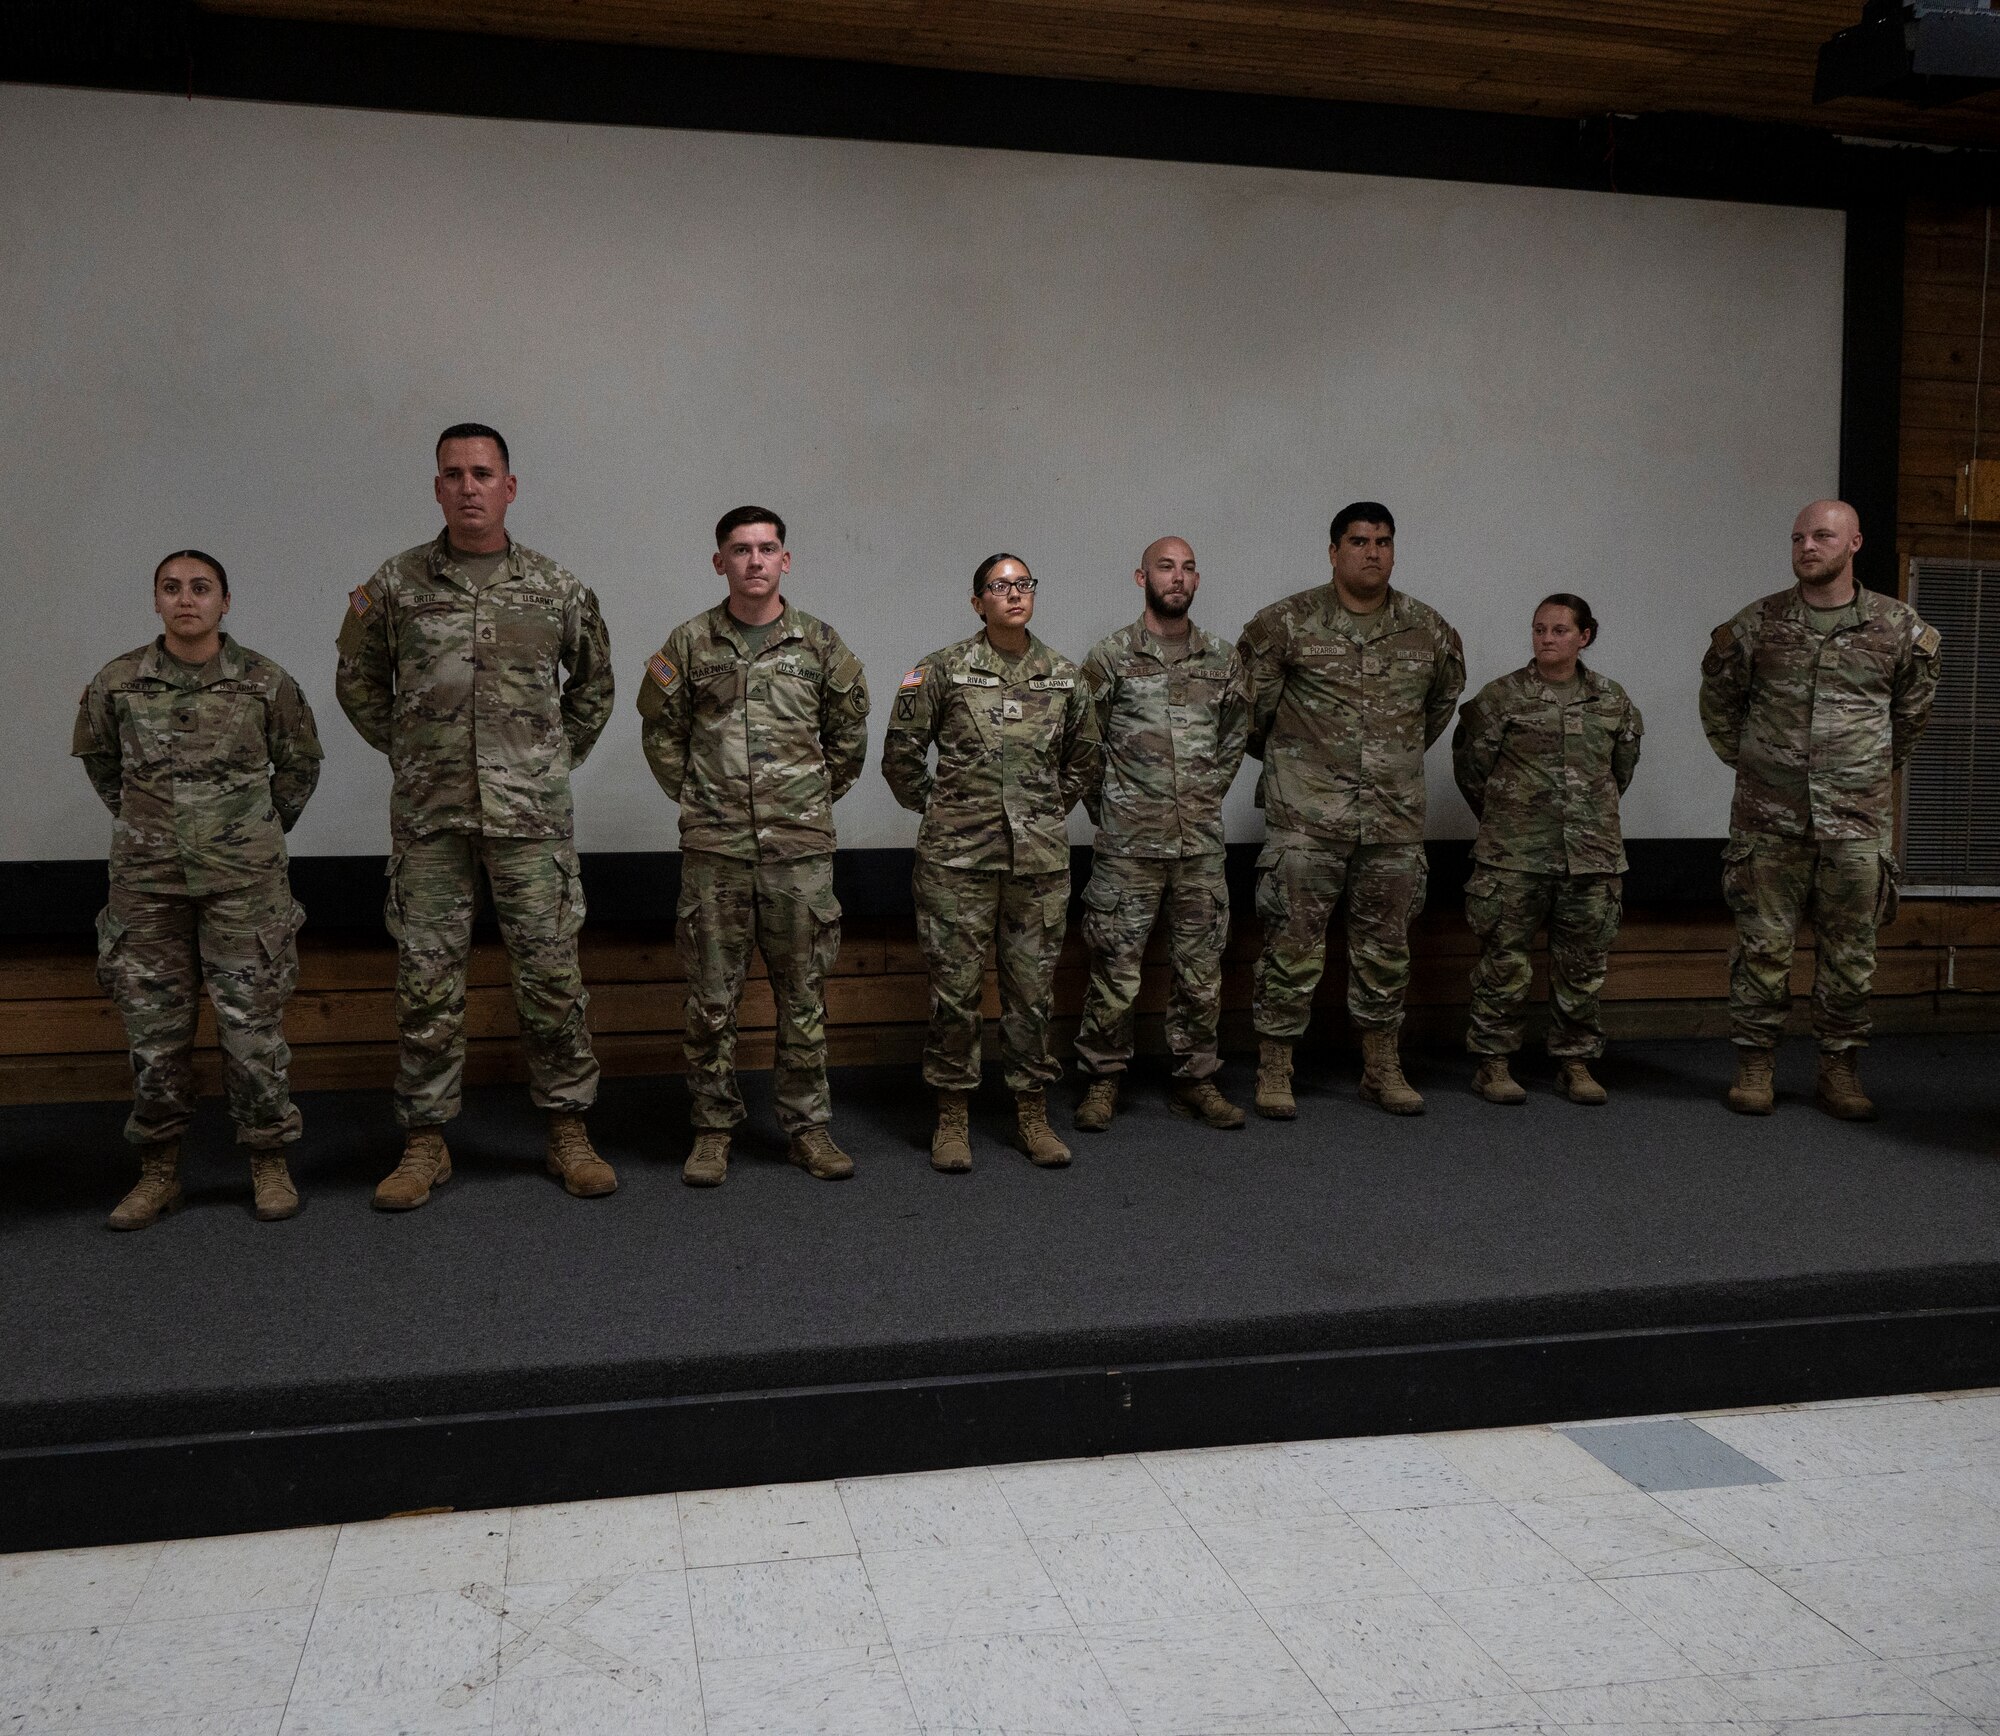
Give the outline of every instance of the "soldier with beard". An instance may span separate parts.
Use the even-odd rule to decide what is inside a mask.
[[[1079,1130],[1102,1131],[1117,1111],[1120,1080],[1134,1052],[1133,1014],[1147,941],[1163,905],[1167,911],[1172,984],[1166,1034],[1175,1061],[1174,1112],[1218,1128],[1242,1127],[1245,1117],[1216,1087],[1222,958],[1230,930],[1221,805],[1240,765],[1248,735],[1249,701],[1241,659],[1229,641],[1203,633],[1188,617],[1200,579],[1195,554],[1184,538],[1165,537],[1150,544],[1133,576],[1146,598],[1141,618],[1093,647],[1082,668],[1103,741],[1104,771],[1100,789],[1085,802],[1097,827],[1092,875],[1084,895],[1083,935],[1092,957],[1083,1021],[1075,1044],[1081,1067],[1092,1079],[1073,1116]]]
[[[1857,514],[1846,503],[1822,499],[1801,510],[1790,534],[1795,585],[1753,603],[1716,630],[1702,664],[1700,712],[1711,747],[1737,773],[1722,886],[1738,928],[1730,966],[1731,1023],[1739,1070],[1726,1102],[1739,1114],[1771,1113],[1775,1051],[1790,1004],[1790,977],[1797,924],[1809,916],[1817,941],[1812,1023],[1819,1043],[1818,1105],[1837,1119],[1872,1119],[1875,1109],[1860,1086],[1856,1060],[1871,1031],[1867,1013],[1878,927],[1895,913],[1898,869],[1893,853],[1893,776],[1912,755],[1929,718],[1940,672],[1940,635],[1905,604],[1857,586],[1851,563],[1862,542]]]

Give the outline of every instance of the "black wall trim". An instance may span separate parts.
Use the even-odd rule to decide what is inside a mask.
[[[754,130],[804,136],[1005,148],[1833,206],[1919,187],[1977,198],[2000,153],[1866,147],[1818,130],[1674,113],[1578,120],[827,61],[265,19],[211,13],[186,0],[14,0],[0,19],[0,77],[16,81],[514,119],[745,131],[744,91],[755,89]]]
[[[106,900],[107,870],[101,859],[0,862],[0,939],[88,937]],[[590,921],[600,924],[671,924],[680,891],[680,856],[674,852],[596,852],[581,857]],[[351,855],[299,857],[290,864],[294,893],[308,913],[310,930],[380,931],[386,857]],[[1697,907],[1718,905],[1722,838],[1628,840],[1627,907]],[[913,914],[910,886],[915,853],[907,848],[839,851],[834,860],[835,892],[848,916],[901,917]],[[1430,908],[1457,908],[1469,869],[1470,840],[1430,840]],[[1241,920],[1252,916],[1257,843],[1229,845],[1227,872],[1234,910]],[[1072,849],[1072,880],[1078,898],[1090,872],[1091,851],[1081,846]]]
[[[1855,574],[1869,589],[1895,595],[1901,582],[1896,547],[1899,510],[1901,353],[1904,298],[1905,202],[1897,196],[1862,200],[1848,208],[1844,265],[1844,324],[1840,461],[1840,495],[1857,509],[1864,529],[1864,543],[1855,561]]]
[[[340,1522],[431,1506],[464,1509],[1107,1453],[1514,1424],[1975,1387],[2000,1381],[2000,1307],[1967,1308],[1507,1339],[673,1397],[604,1405],[15,1450],[0,1454],[0,1551],[38,1550]]]

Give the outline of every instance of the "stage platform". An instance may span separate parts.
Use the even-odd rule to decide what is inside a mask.
[[[2000,1383],[2000,1037],[1886,1039],[1864,1069],[1885,1119],[1843,1126],[1812,1109],[1810,1045],[1787,1047],[1772,1119],[1736,1118],[1719,1104],[1732,1062],[1723,1042],[1624,1044],[1602,1069],[1613,1103],[1586,1111],[1552,1097],[1544,1062],[1524,1067],[1530,1104],[1501,1110],[1471,1097],[1462,1055],[1413,1057],[1431,1112],[1399,1121],[1357,1102],[1351,1053],[1302,1069],[1299,1120],[1216,1133],[1169,1117],[1160,1064],[1143,1064],[1111,1133],[1073,1136],[1075,1166],[1042,1173],[1003,1142],[1012,1117],[996,1082],[975,1105],[975,1172],[940,1178],[926,1166],[931,1100],[911,1069],[836,1074],[837,1129],[860,1173],[825,1185],[786,1165],[761,1074],[726,1186],[692,1191],[677,1179],[689,1132],[679,1079],[610,1081],[592,1127],[623,1185],[605,1201],[573,1202],[541,1169],[540,1124],[519,1088],[476,1090],[450,1133],[457,1174],[424,1211],[387,1217],[367,1204],[398,1143],[384,1094],[313,1094],[294,1167],[308,1204],[289,1224],[259,1225],[218,1104],[207,1104],[187,1158],[188,1208],[137,1236],[100,1227],[132,1173],[113,1104],[0,1111],[0,1551],[230,1531],[379,1515],[1134,1449],[1520,1422]],[[1235,1063],[1224,1082],[1247,1102],[1250,1069]]]

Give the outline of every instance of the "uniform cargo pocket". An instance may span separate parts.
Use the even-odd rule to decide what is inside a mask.
[[[1500,913],[1497,875],[1487,869],[1476,869],[1468,879],[1465,889],[1465,907],[1469,927],[1475,935],[1483,938],[1493,931]]]
[[[1900,865],[1893,853],[1885,850],[1879,856],[1879,876],[1876,900],[1876,927],[1886,926],[1894,921],[1899,911]]]
[[[110,993],[114,988],[114,975],[120,956],[127,925],[107,906],[98,913],[95,923],[97,946],[96,978],[100,986]]]
[[[385,871],[387,882],[384,904],[384,920],[387,931],[392,938],[401,941],[404,930],[403,916],[400,892],[400,870],[405,857],[400,851],[389,856]]]
[[[1082,934],[1086,945],[1094,952],[1104,953],[1117,950],[1117,916],[1121,901],[1117,889],[1099,873],[1094,873],[1083,893]]]
[[[1754,889],[1752,882],[1752,859],[1754,847],[1749,838],[1733,838],[1725,845],[1722,855],[1722,888],[1725,904],[1733,914],[1744,914],[1755,908]]]
[[[556,861],[562,877],[562,900],[557,933],[560,938],[574,938],[585,924],[586,904],[577,854],[573,846],[565,845],[557,852]]]

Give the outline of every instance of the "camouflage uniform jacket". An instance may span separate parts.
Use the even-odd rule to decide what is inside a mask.
[[[900,804],[923,814],[918,856],[944,867],[1034,874],[1069,868],[1066,816],[1076,802],[1095,787],[1101,770],[1096,715],[1076,666],[1031,635],[1027,652],[1010,664],[992,649],[983,632],[926,658],[903,678],[886,732],[882,770]],[[933,742],[939,751],[934,773],[927,762]]]
[[[294,680],[279,665],[223,635],[219,654],[195,671],[167,656],[162,639],[113,660],[90,682],[79,703],[72,748],[116,822],[110,861],[111,880],[130,891],[203,897],[252,885],[287,866],[284,834],[297,821],[319,778],[322,750],[308,703]]]
[[[1371,844],[1421,842],[1425,817],[1424,752],[1450,721],[1466,676],[1459,636],[1434,609],[1392,587],[1382,607],[1368,617],[1348,618],[1330,581],[1264,608],[1245,628],[1240,644],[1253,706],[1248,752],[1264,761],[1257,794],[1271,829],[1311,837]]]
[[[1087,656],[1081,672],[1095,708],[1104,761],[1101,789],[1085,792],[1085,802],[1097,827],[1095,849],[1101,854],[1131,857],[1174,858],[1222,854],[1225,845],[1221,804],[1240,766],[1248,734],[1249,698],[1241,661],[1231,644],[1191,626],[1186,658],[1170,664],[1142,620],[1103,639]]]
[[[1463,709],[1451,749],[1457,785],[1481,822],[1472,856],[1482,865],[1540,874],[1620,874],[1626,870],[1618,803],[1639,761],[1643,723],[1638,709],[1618,683],[1578,663],[1576,691],[1565,703],[1530,664],[1488,683]]]
[[[662,789],[679,804],[681,847],[742,859],[772,861],[827,854],[836,848],[832,805],[853,786],[865,764],[869,695],[861,665],[833,628],[788,604],[755,657],[723,603],[678,626],[648,663],[638,694],[644,753]]]
[[[1892,774],[1912,755],[1928,719],[1939,676],[1940,635],[1905,604],[1857,586],[1858,622],[1822,636],[1811,621],[1797,585],[1753,603],[1716,630],[1703,661],[1699,712],[1713,751],[1737,773],[1730,823],[1732,831],[1835,841],[1885,839],[1893,831]]]
[[[394,778],[390,828],[397,843],[452,830],[511,837],[568,838],[574,830],[569,774],[588,754],[609,718],[614,688],[606,633],[594,594],[556,562],[514,541],[489,583],[478,589],[449,554],[442,536],[392,558],[351,595],[340,633],[336,692],[344,711],[368,744],[389,755]]]

